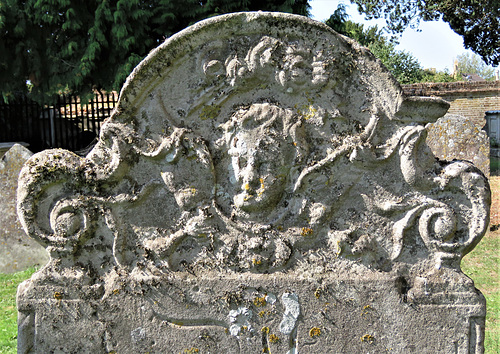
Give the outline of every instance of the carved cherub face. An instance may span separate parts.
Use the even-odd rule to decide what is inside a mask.
[[[283,59],[284,64],[283,69],[278,74],[278,81],[284,86],[295,88],[299,88],[312,79],[312,73],[313,71],[311,54],[308,51],[301,47],[292,46],[292,47],[287,48],[286,53]]]
[[[266,104],[261,105],[255,105],[238,118],[235,129],[229,140],[229,154],[231,158],[231,165],[230,169],[233,174],[230,179],[234,186],[234,192],[233,201],[235,206],[247,212],[259,211],[274,207],[281,199],[286,188],[290,170],[293,165],[296,152],[292,139],[284,134],[282,110]]]

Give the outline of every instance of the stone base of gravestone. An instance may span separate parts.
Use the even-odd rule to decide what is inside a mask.
[[[17,216],[16,203],[17,185],[19,173],[23,165],[33,154],[32,152],[20,144],[14,144],[5,154],[0,161],[0,273],[9,273],[24,270],[31,266],[46,264],[49,258],[45,249],[33,239],[27,236],[20,223]]]
[[[395,273],[364,272],[355,277],[338,274],[315,276],[297,274],[194,277],[188,274],[172,277],[145,277],[139,273],[126,278],[118,273],[111,275],[106,287],[85,284],[85,278],[59,278],[59,284],[47,278],[38,278],[22,285],[18,301],[19,315],[19,352],[26,353],[35,347],[37,352],[154,353],[333,353],[479,353],[484,329],[485,300],[466,276],[453,270],[443,268],[416,277],[399,275]],[[448,286],[451,282],[458,285],[450,293]]]
[[[451,114],[446,114],[445,116],[430,124],[427,128],[428,132],[427,143],[437,158],[444,160],[450,161],[454,159],[471,161],[476,166],[484,173],[487,178],[490,174],[490,147],[489,138],[486,132],[477,128],[471,120],[463,116]]]

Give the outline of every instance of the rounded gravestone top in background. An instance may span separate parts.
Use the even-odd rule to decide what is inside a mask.
[[[452,161],[453,159],[470,161],[482,171],[488,179],[490,175],[490,145],[489,138],[484,130],[480,130],[470,119],[460,115],[451,114],[447,114],[433,123],[428,126],[428,136],[426,141],[436,157],[441,160]]]
[[[49,259],[46,250],[32,239],[27,236],[20,223],[17,216],[16,199],[18,179],[19,173],[23,165],[33,154],[30,150],[20,144],[14,144],[0,159],[0,273],[11,273],[21,271],[33,266],[40,266],[47,263]]]

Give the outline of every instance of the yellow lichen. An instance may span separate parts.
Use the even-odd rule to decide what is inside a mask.
[[[262,307],[266,305],[267,303],[265,299],[265,297],[257,297],[253,300],[253,304],[257,307]]]
[[[308,227],[303,227],[301,231],[301,235],[304,236],[308,236],[313,234],[313,229]]]
[[[315,296],[318,300],[321,296],[322,290],[319,288],[317,288],[314,293]]]
[[[277,335],[273,334],[269,335],[269,342],[272,343],[277,343],[280,339]]]
[[[63,296],[62,293],[58,292],[55,292],[53,296],[54,296],[54,298],[58,300],[62,300]]]
[[[252,198],[254,196],[250,194],[248,194],[244,197],[244,201],[246,201]]]
[[[341,243],[341,242],[339,239],[337,242],[337,246],[336,257],[338,258],[342,252]]]
[[[362,342],[366,342],[370,343],[370,344],[374,342],[374,340],[375,340],[373,336],[369,334],[366,334],[362,336],[361,339]]]
[[[310,105],[307,107],[307,111],[303,112],[302,113],[304,119],[307,120],[311,118],[313,118],[317,111],[312,105]]]
[[[265,187],[264,183],[264,179],[262,178],[259,179],[260,183],[260,191],[258,192],[258,196],[261,196],[263,194]]]
[[[182,352],[185,354],[190,354],[199,353],[199,349],[194,347],[188,349],[186,349]]]
[[[310,337],[316,337],[320,335],[321,333],[321,332],[320,328],[316,327],[314,327],[310,329],[309,334]]]
[[[268,334],[269,332],[269,327],[266,326],[262,328],[261,331],[263,333]]]
[[[361,316],[368,314],[369,312],[372,308],[370,305],[367,305],[363,307],[363,312],[362,310]]]
[[[273,312],[269,311],[263,310],[258,313],[259,317],[263,317],[267,315],[269,315]]]

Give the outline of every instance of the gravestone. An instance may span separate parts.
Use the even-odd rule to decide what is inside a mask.
[[[449,104],[438,98],[405,97],[398,83],[365,48],[332,31],[325,25],[300,16],[261,12],[225,15],[200,22],[175,35],[157,48],[135,69],[123,87],[116,112],[103,126],[97,146],[84,158],[63,150],[44,151],[33,156],[21,171],[18,212],[28,234],[46,247],[51,256],[50,263],[18,288],[18,352],[199,353],[382,353],[482,353],[486,300],[460,268],[461,258],[478,244],[488,225],[490,193],[486,178],[471,162],[437,162],[426,143],[426,126],[445,114]]]
[[[17,217],[16,199],[19,174],[23,165],[33,154],[32,152],[20,144],[13,144],[0,159],[0,273],[11,273],[27,269],[31,266],[47,264],[49,258],[45,248],[26,235]]]
[[[488,179],[490,175],[490,145],[489,138],[484,130],[480,130],[470,119],[460,115],[450,114],[446,114],[444,117],[440,118],[434,123],[429,124],[427,128],[428,132],[427,143],[436,157],[442,160],[466,160],[471,162],[483,172]]]

